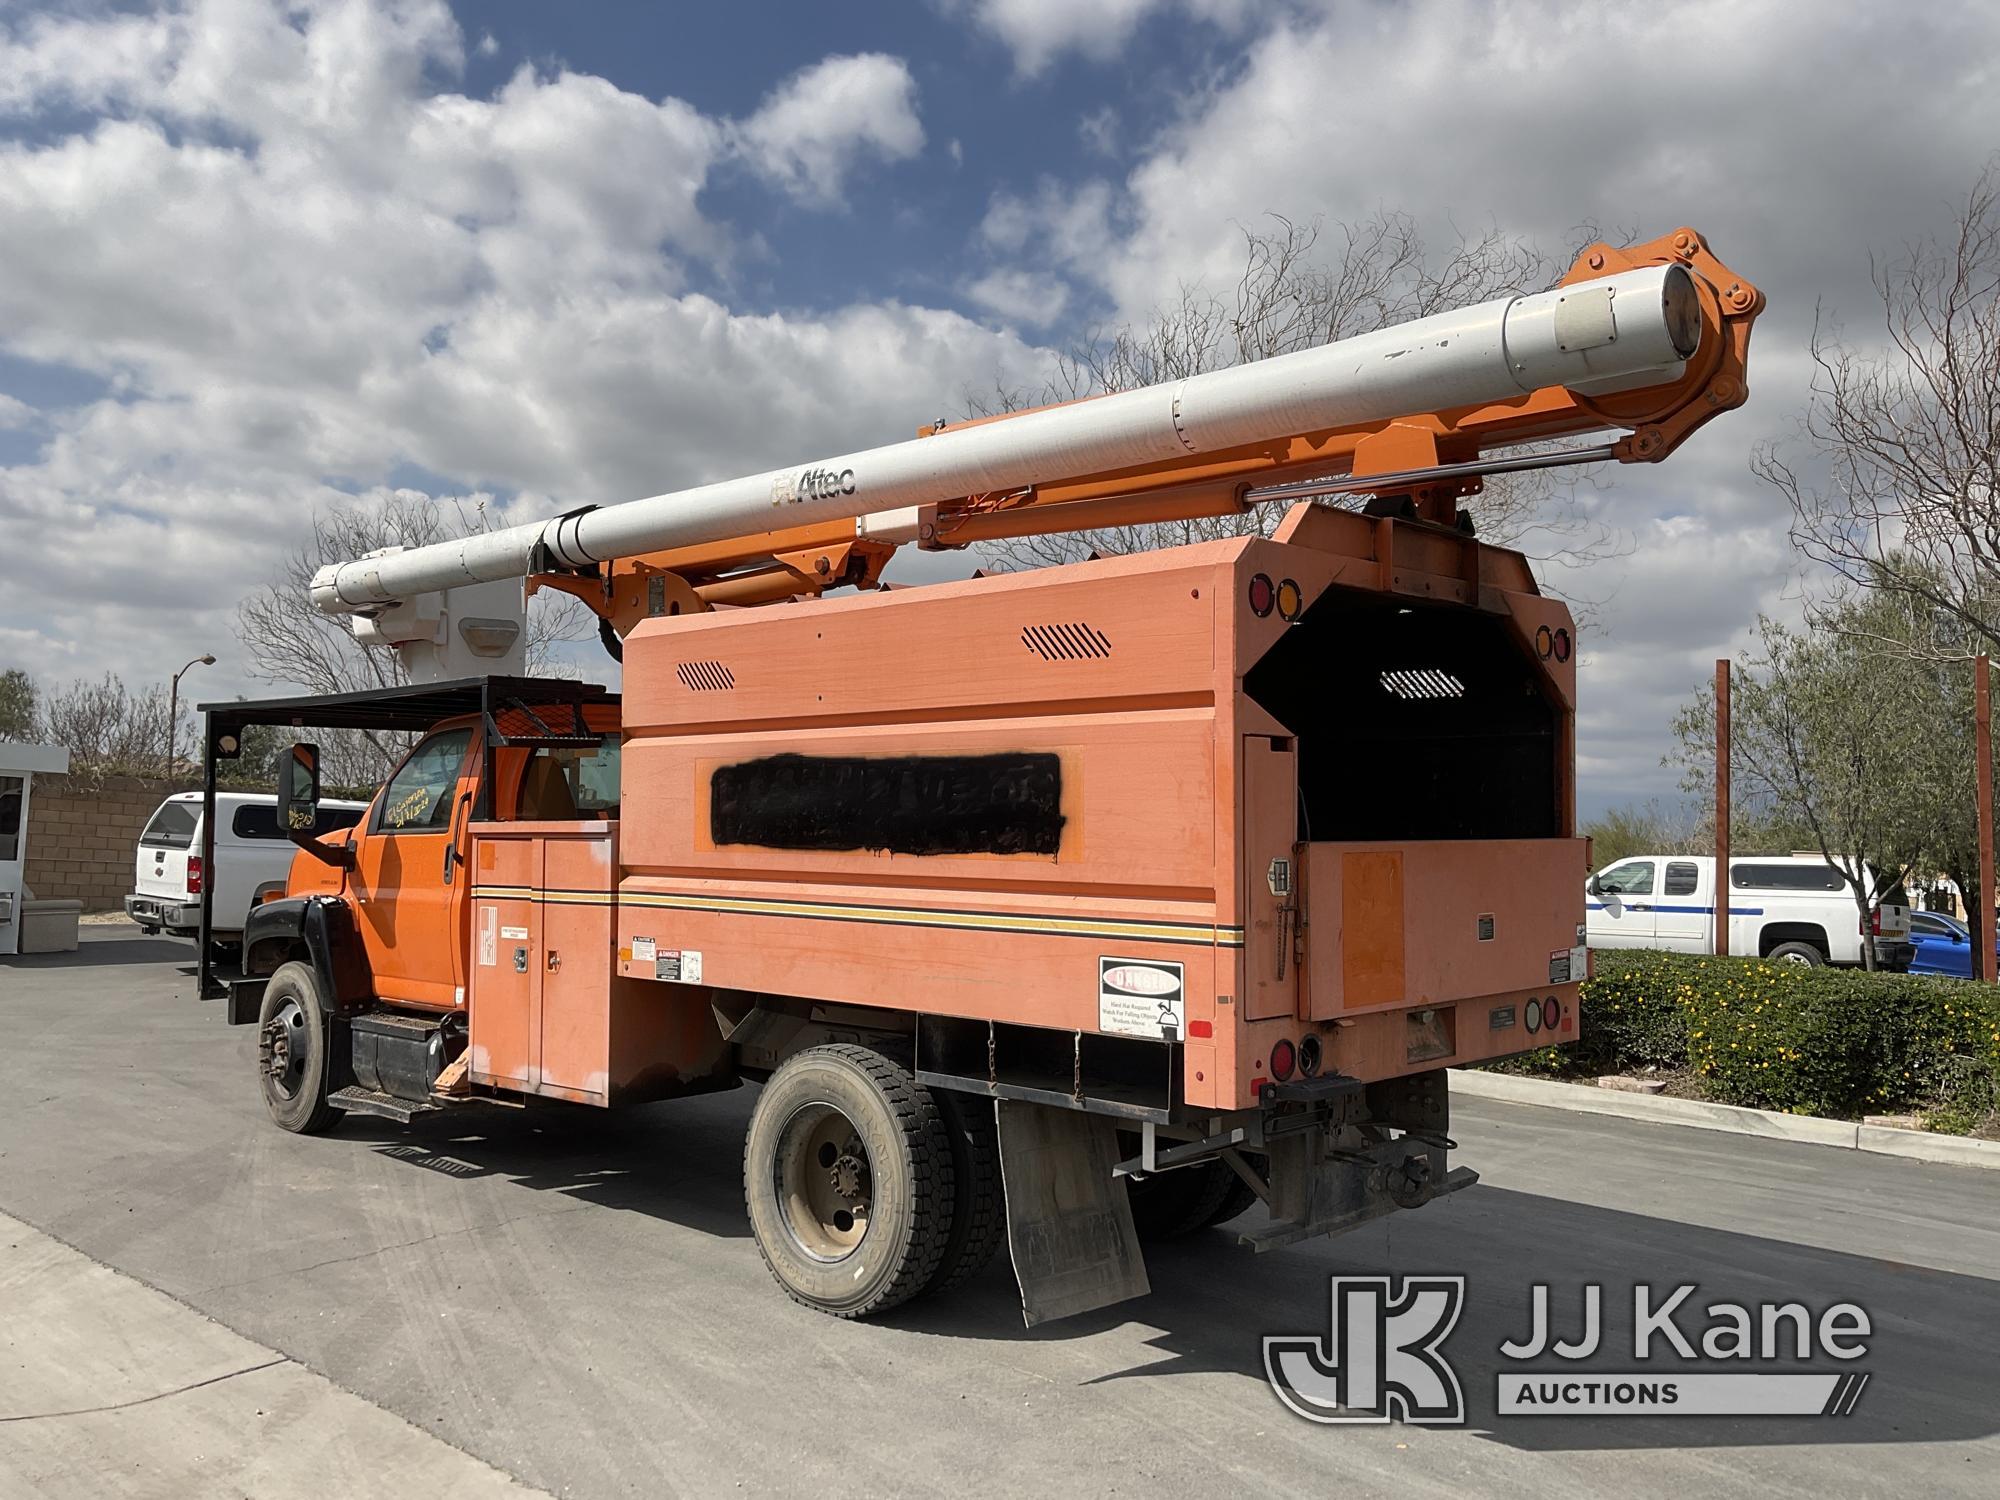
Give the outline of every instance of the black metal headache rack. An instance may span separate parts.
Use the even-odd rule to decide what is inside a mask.
[[[592,705],[616,705],[618,697],[602,685],[557,678],[478,677],[427,683],[415,683],[351,693],[200,704],[197,709],[205,718],[203,771],[202,880],[199,944],[198,994],[204,999],[226,993],[216,973],[211,933],[218,763],[239,758],[246,728],[269,726],[307,730],[349,729],[420,733],[447,719],[478,716],[484,729],[485,773],[474,817],[489,817],[494,752],[501,746],[588,748],[602,743],[604,732],[590,728],[585,711]]]

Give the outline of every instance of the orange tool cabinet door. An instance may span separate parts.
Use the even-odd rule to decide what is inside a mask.
[[[1252,1021],[1294,1016],[1300,981],[1293,951],[1296,939],[1292,896],[1272,893],[1272,861],[1282,860],[1295,889],[1298,876],[1294,855],[1298,804],[1295,742],[1250,735],[1241,740],[1243,807],[1239,836],[1240,919],[1245,929],[1243,993],[1243,1017]]]
[[[531,1091],[540,1083],[541,1000],[543,963],[540,905],[532,895],[542,882],[542,842],[531,838],[479,838],[473,850],[473,881],[481,892],[473,898],[471,990],[469,1024],[470,1070],[478,1081]]]
[[[362,939],[380,998],[449,1010],[463,1001],[466,879],[462,867],[466,821],[478,773],[472,727],[442,729],[423,740],[403,762],[375,802],[364,837],[357,841],[356,866],[351,876]]]
[[[608,839],[550,838],[543,843],[543,881],[548,895],[540,910],[542,925],[540,1040],[541,1081],[546,1088],[587,1096],[594,1102],[605,1102],[608,1095],[610,992],[613,969],[614,924],[612,846]]]

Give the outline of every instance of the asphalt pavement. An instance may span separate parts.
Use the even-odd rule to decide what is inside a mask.
[[[1004,1263],[956,1294],[858,1325],[798,1309],[772,1285],[748,1237],[738,1179],[751,1090],[613,1115],[569,1108],[466,1110],[411,1127],[352,1117],[328,1137],[294,1138],[270,1125],[257,1094],[252,1028],[227,1028],[219,1005],[195,1000],[188,946],[98,927],[78,955],[0,961],[0,1210],[499,1471],[558,1495],[1161,1493],[1775,1496],[1996,1494],[2000,1483],[2000,1174],[1487,1101],[1461,1103],[1452,1130],[1481,1185],[1343,1237],[1253,1257],[1221,1229],[1150,1253],[1151,1298],[1029,1332]],[[1626,1288],[1700,1283],[1694,1300],[1856,1302],[1872,1317],[1866,1397],[1847,1418],[1497,1417],[1499,1343],[1527,1332],[1530,1285],[1552,1286],[1559,1319],[1573,1320],[1582,1282]],[[1468,1304],[1447,1348],[1468,1396],[1469,1422],[1457,1427],[1311,1425],[1283,1409],[1263,1376],[1262,1336],[1326,1332],[1330,1277],[1391,1271],[1465,1275]],[[1,1360],[0,1443],[0,1489],[37,1423],[73,1421],[20,1402]],[[385,1444],[374,1489],[346,1482],[327,1494],[409,1493],[412,1462]],[[0,1343],[42,1344],[0,1282]],[[143,1433],[116,1425],[94,1450],[108,1478]]]

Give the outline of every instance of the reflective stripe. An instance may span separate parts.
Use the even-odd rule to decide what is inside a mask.
[[[837,921],[934,928],[982,930],[1035,935],[1089,937],[1203,946],[1243,947],[1244,928],[1197,923],[984,912],[970,910],[781,900],[773,898],[708,896],[697,894],[626,893],[512,886],[478,886],[471,891],[474,898],[522,900],[542,904],[611,905]]]

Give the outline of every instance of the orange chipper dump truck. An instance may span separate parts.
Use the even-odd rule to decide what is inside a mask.
[[[399,1119],[523,1098],[608,1107],[759,1082],[743,1164],[748,1219],[773,1276],[796,1300],[850,1317],[963,1281],[1008,1244],[1030,1322],[1068,1315],[1146,1291],[1141,1243],[1242,1217],[1241,1240],[1264,1249],[1420,1206],[1476,1179],[1449,1161],[1447,1069],[1576,1036],[1588,854],[1574,820],[1575,627],[1518,554],[1482,545],[1458,504],[1490,474],[1581,461],[1653,462],[1746,394],[1745,353],[1762,297],[1685,229],[1647,246],[1589,249],[1560,288],[1165,387],[951,428],[863,454],[326,570],[314,598],[428,679],[371,694],[206,706],[209,786],[252,724],[416,732],[418,739],[355,828],[300,842],[287,890],[250,912],[237,972],[202,977],[256,1033],[260,1087],[280,1127],[315,1132],[356,1111]],[[956,583],[881,590],[880,569],[899,546],[960,547],[992,538],[1245,511],[1290,500],[1276,532]],[[518,671],[523,584],[585,599],[623,665],[622,694]],[[309,742],[284,756],[278,795],[290,827],[312,828],[319,758]]]

